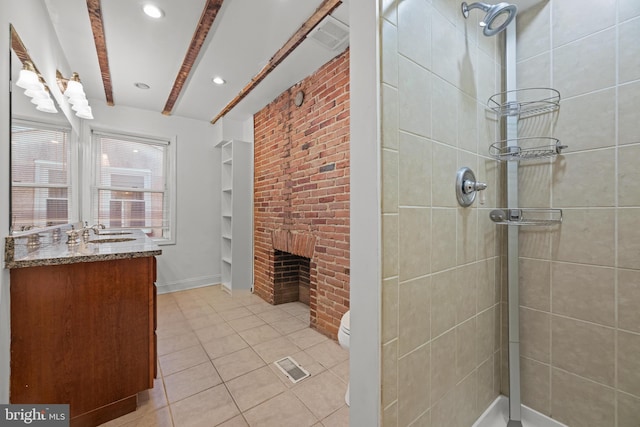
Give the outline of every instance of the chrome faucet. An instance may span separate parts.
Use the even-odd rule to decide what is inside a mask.
[[[105,225],[99,223],[94,225],[91,228],[94,232],[95,235],[99,235],[99,230],[102,229],[104,230],[106,228]]]

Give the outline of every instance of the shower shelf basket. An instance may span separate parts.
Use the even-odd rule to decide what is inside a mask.
[[[496,224],[501,225],[532,226],[553,226],[562,223],[563,214],[561,209],[526,208],[518,209],[501,209],[495,210],[490,213],[491,218]]]
[[[547,137],[524,137],[511,140],[505,140],[497,142],[491,145],[489,149],[489,154],[497,160],[504,161],[510,161],[531,160],[554,157],[560,154],[563,149],[567,148],[566,144],[562,146],[557,138]]]
[[[488,108],[494,112],[499,116],[517,116],[521,119],[542,114],[553,112],[559,108],[560,100],[560,92],[551,88],[526,88],[498,93],[490,97],[487,103]],[[504,102],[504,100],[514,95],[517,101]]]

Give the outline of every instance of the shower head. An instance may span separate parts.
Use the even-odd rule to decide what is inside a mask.
[[[483,20],[480,22],[480,26],[483,27],[483,32],[485,36],[492,36],[504,30],[516,16],[517,12],[517,7],[514,5],[506,3],[499,3],[495,5],[490,5],[479,2],[473,3],[469,5],[464,1],[461,6],[463,17],[468,18],[470,9],[481,9],[487,13]]]

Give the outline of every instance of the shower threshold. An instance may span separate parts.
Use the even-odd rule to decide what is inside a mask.
[[[500,395],[494,401],[471,427],[507,427],[509,422],[509,400],[505,395]],[[567,426],[536,411],[522,404],[522,427],[567,427]],[[512,422],[509,426],[513,424]]]

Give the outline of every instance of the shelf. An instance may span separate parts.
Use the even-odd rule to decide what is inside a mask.
[[[222,257],[222,261],[227,264],[231,265],[232,263],[232,259],[229,257]]]
[[[232,192],[232,188],[228,187],[230,188],[226,188],[222,189],[223,192],[230,193]]]
[[[551,88],[527,88],[497,93],[490,97],[487,104],[490,109],[499,116],[517,116],[521,119],[541,114],[549,113],[555,111],[559,108],[560,98],[560,92]],[[502,100],[514,97],[518,100],[507,102]]]
[[[227,218],[231,219],[232,217],[232,215],[230,214],[223,214],[222,216],[223,218]]]
[[[232,158],[230,158],[223,160],[222,164],[223,163],[224,164],[231,165],[232,163]]]
[[[524,208],[522,209],[497,209],[490,212],[490,217],[492,221],[499,225],[532,226],[554,226],[562,223],[562,209],[548,209]]]
[[[232,236],[230,235],[222,235],[222,238],[228,240],[232,240]]]
[[[509,161],[532,160],[546,158],[551,158],[561,154],[561,151],[568,147],[565,145],[561,145],[559,139],[548,137],[527,137],[500,141],[490,145],[489,154],[496,159],[502,161]]]

